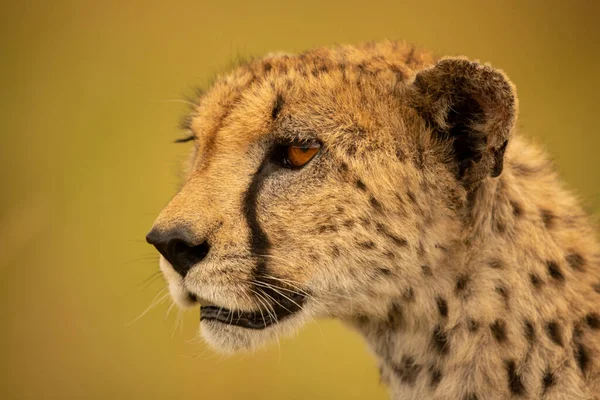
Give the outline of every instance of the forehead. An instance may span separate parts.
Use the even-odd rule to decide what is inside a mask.
[[[247,143],[255,140],[278,129],[286,131],[286,124],[298,133],[344,127],[348,129],[363,129],[374,121],[372,113],[374,108],[382,109],[382,103],[395,98],[385,95],[400,89],[410,81],[416,72],[435,61],[431,55],[401,42],[384,42],[356,47],[351,46],[328,49],[319,49],[293,56],[279,55],[249,62],[217,80],[210,90],[200,98],[192,116],[190,126],[202,146],[214,144],[217,138]]]

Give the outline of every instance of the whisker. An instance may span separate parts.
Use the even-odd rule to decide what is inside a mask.
[[[260,301],[262,305],[266,307],[265,310],[275,323],[278,323],[278,319],[275,310],[271,304],[270,305],[268,299],[265,298],[264,293],[251,289],[252,292],[256,295],[258,300]]]
[[[266,321],[264,315],[262,311],[262,307],[259,307],[259,311],[261,315],[262,320],[264,321],[265,326],[266,328]],[[265,304],[259,297],[258,300],[264,306]],[[268,312],[268,308],[266,308],[267,313]],[[270,314],[269,315],[271,318]],[[258,297],[258,294],[257,295]]]
[[[309,284],[283,278],[281,278],[269,275],[264,275],[269,279],[277,280],[290,286],[297,288],[297,290],[304,290],[294,285],[295,284],[302,285],[310,289],[315,289],[319,291],[324,291],[322,287],[312,286]],[[348,295],[349,296],[343,296],[339,294],[333,293],[325,293],[331,297],[345,299],[352,300],[352,296]],[[306,295],[310,295],[308,292]]]
[[[183,314],[183,310],[181,309],[179,309],[176,318],[174,327],[172,331],[172,338],[174,338],[177,331],[177,329],[180,325],[181,322],[181,327],[183,327],[182,318]]]
[[[278,294],[291,302],[301,309],[303,308],[302,306],[281,292],[280,288],[276,287],[276,286],[261,282],[253,282],[255,285],[269,289],[273,290]],[[284,308],[286,308],[282,306],[284,305],[278,304]],[[272,298],[273,297],[269,295],[269,297],[271,297]]]
[[[165,294],[161,296],[161,295],[167,288],[167,286],[164,286],[153,298],[149,306],[137,317],[125,325],[126,326],[130,326],[141,318],[148,313],[148,312],[159,304],[163,302],[170,294],[168,293]]]
[[[144,289],[151,285],[151,284],[155,282],[160,278],[162,277],[162,273],[160,270],[151,274],[149,277],[138,283],[138,286],[141,286],[142,289]]]
[[[171,311],[176,304],[174,301],[171,301],[171,305],[168,308],[165,315],[165,320],[167,319]]]

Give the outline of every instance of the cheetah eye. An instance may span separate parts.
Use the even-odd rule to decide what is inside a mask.
[[[312,142],[308,143],[294,143],[278,146],[274,155],[274,161],[286,168],[295,169],[301,168],[311,161],[321,148],[321,144],[317,142]]]

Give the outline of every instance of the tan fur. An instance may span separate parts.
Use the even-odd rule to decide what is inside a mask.
[[[362,333],[380,362],[382,377],[395,399],[599,399],[600,387],[600,250],[590,223],[575,198],[565,189],[544,154],[515,133],[516,103],[514,89],[502,72],[465,59],[441,59],[400,41],[313,50],[296,56],[275,54],[242,66],[217,81],[194,108],[190,126],[195,135],[195,153],[186,183],[154,223],[159,230],[184,229],[196,242],[209,241],[209,255],[182,279],[163,258],[160,265],[178,303],[189,306],[188,291],[205,301],[234,310],[268,310],[270,299],[252,290],[257,260],[264,259],[268,275],[280,285],[280,290],[301,290],[309,294],[300,312],[264,330],[251,330],[204,320],[200,326],[205,339],[221,352],[252,349],[317,317],[336,317]],[[256,198],[256,216],[270,243],[267,254],[253,254],[244,197],[272,142],[316,137],[323,145],[321,152],[301,170],[278,169],[264,180]],[[467,132],[468,151],[461,152],[453,139],[456,132]]]

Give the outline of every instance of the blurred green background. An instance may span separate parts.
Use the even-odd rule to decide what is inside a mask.
[[[578,191],[592,215],[600,209],[600,144],[597,115],[600,86],[600,1],[417,1],[304,1],[300,2],[192,1],[58,1],[3,2],[0,14],[0,113],[2,124],[0,139],[0,399],[78,398],[119,399],[187,398],[213,399],[386,399],[386,390],[378,384],[376,365],[359,336],[335,322],[323,321],[305,328],[299,335],[257,353],[226,358],[213,353],[197,340],[198,310],[185,312],[177,325],[177,309],[166,316],[170,301],[166,300],[130,325],[146,308],[165,283],[151,276],[158,270],[156,253],[142,240],[160,209],[177,189],[180,165],[190,147],[171,143],[180,133],[176,127],[187,106],[178,101],[240,55],[257,55],[280,50],[294,52],[316,46],[388,38],[403,38],[444,54],[466,55],[503,68],[517,85],[521,108],[519,128],[549,149],[568,184]]]

